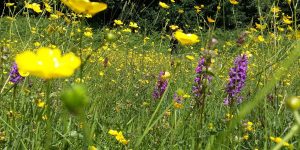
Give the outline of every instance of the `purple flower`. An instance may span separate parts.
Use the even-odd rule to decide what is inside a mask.
[[[19,83],[20,82],[25,78],[21,76],[18,70],[17,64],[15,63],[14,63],[9,74],[9,78],[11,78],[9,80],[15,84]]]
[[[204,87],[203,83],[204,85],[204,80],[207,80],[209,83],[212,79],[212,76],[205,73],[204,70],[208,69],[209,67],[204,57],[203,57],[199,60],[198,65],[195,70],[196,74],[196,76],[194,80],[195,84],[192,88],[192,92],[194,93],[196,97],[200,97],[203,93],[204,92],[204,88],[202,87]]]
[[[245,54],[241,56],[240,56],[235,59],[234,65],[235,65],[234,67],[230,69],[229,75],[230,79],[229,78],[229,83],[227,84],[226,91],[228,95],[227,98],[224,99],[224,104],[227,105],[232,104],[234,99],[237,99],[240,104],[242,100],[242,97],[238,96],[242,89],[245,85],[247,73],[248,58]]]
[[[181,104],[183,101],[183,96],[180,95],[176,93],[174,95],[174,102]]]
[[[154,91],[152,95],[154,99],[160,99],[164,93],[168,85],[168,81],[163,79],[162,76],[166,73],[164,72],[160,72],[157,83],[156,84]]]

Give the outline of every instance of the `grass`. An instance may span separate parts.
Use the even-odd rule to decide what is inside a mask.
[[[270,149],[278,145],[269,137],[283,137],[288,134],[288,142],[295,149],[300,147],[299,132],[294,131],[295,115],[286,107],[285,102],[289,96],[299,96],[299,78],[300,72],[299,45],[294,36],[297,31],[273,32],[271,27],[263,31],[256,31],[251,27],[232,31],[210,28],[206,31],[196,30],[195,33],[200,37],[201,42],[193,46],[184,46],[180,45],[178,54],[170,55],[170,40],[165,32],[154,32],[148,35],[140,29],[137,33],[123,32],[124,27],[108,26],[90,31],[89,26],[84,19],[73,19],[70,24],[66,19],[49,20],[44,16],[33,17],[18,15],[13,21],[5,16],[0,18],[0,30],[2,34],[0,39],[1,55],[1,85],[4,89],[1,93],[0,114],[0,148],[5,149],[86,149],[89,145],[102,149]],[[78,69],[70,78],[43,80],[33,76],[29,76],[22,82],[15,85],[6,81],[15,56],[25,50],[33,50],[39,47],[57,47],[65,53],[72,51],[83,60],[82,70]],[[195,105],[196,99],[192,91],[195,75],[195,70],[201,57],[205,56],[207,46],[212,36],[218,40],[218,44],[208,52],[216,54],[213,58],[212,69],[213,79],[207,86],[205,101],[204,114]],[[234,58],[246,52],[249,57],[246,85],[242,90],[243,102],[230,107],[223,105],[223,100],[227,97],[225,90],[228,80],[229,69],[234,66]],[[84,109],[84,113],[80,115],[71,114],[64,106],[60,95],[74,84],[84,85],[89,97],[89,104]],[[171,75],[168,86],[162,97],[157,100],[153,99],[152,94],[160,71],[169,71]],[[183,99],[183,108],[177,109],[174,105],[174,93],[179,89],[184,89],[187,98]],[[126,139],[129,140],[128,144],[119,143],[113,136],[108,133],[111,129],[121,131]],[[236,41],[240,34],[245,30],[250,31],[245,41],[241,46],[237,45]],[[110,32],[118,39],[109,39],[105,36]],[[86,37],[83,32],[93,32],[93,37]],[[259,35],[264,36],[264,41],[257,40]],[[186,55],[193,56],[194,59],[188,59]],[[45,106],[40,105],[44,102]]]

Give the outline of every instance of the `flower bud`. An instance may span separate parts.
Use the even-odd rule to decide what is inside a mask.
[[[286,102],[287,106],[292,110],[295,111],[299,109],[300,107],[300,97],[298,96],[299,97],[293,96],[291,97],[289,97]]]
[[[109,32],[107,33],[105,38],[109,41],[115,41],[117,38],[116,34],[112,32]]]
[[[71,113],[76,115],[81,113],[83,112],[85,107],[89,102],[86,90],[83,86],[79,85],[73,85],[68,89],[67,89],[62,93],[61,98],[65,106],[70,112]]]

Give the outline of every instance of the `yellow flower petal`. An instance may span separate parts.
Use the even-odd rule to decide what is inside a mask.
[[[180,44],[185,45],[192,45],[198,43],[200,41],[197,35],[193,34],[186,34],[181,31],[176,31],[174,35],[177,40],[178,40]]]
[[[94,15],[99,12],[104,10],[107,9],[107,4],[100,2],[91,2],[88,0],[61,0],[62,2],[75,12],[81,14],[87,14]]]

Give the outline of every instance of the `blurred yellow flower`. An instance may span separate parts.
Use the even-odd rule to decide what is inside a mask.
[[[129,27],[135,28],[139,28],[138,27],[137,23],[133,22],[130,22],[129,25]]]
[[[165,9],[168,9],[170,6],[163,2],[159,2],[159,6],[160,6]]]
[[[5,3],[5,6],[8,7],[14,6],[14,3]]]
[[[195,6],[194,6],[196,13],[199,13],[201,11],[201,7],[197,5]]]
[[[278,143],[282,142],[282,138],[278,137],[272,137],[271,135],[270,140],[272,141],[278,144]],[[291,147],[292,145],[287,142],[283,142],[283,146],[287,147]]]
[[[91,38],[92,38],[93,34],[92,32],[86,31],[85,33],[84,31],[84,36]]]
[[[94,146],[90,146],[89,145],[88,150],[99,150]]]
[[[50,20],[54,20],[59,19],[59,16],[55,14],[50,14]]]
[[[181,103],[175,102],[174,101],[174,106],[176,109],[180,109],[184,107],[183,106]]]
[[[184,93],[183,98],[190,98],[191,96],[187,94],[185,94]]]
[[[130,28],[126,28],[121,31],[125,32],[131,32],[131,29]]]
[[[264,30],[265,29],[267,25],[266,24],[262,25],[257,23],[255,23],[257,29]]]
[[[40,100],[36,100],[37,107],[42,108],[46,107],[45,106],[45,102],[43,102],[43,101],[39,99]]]
[[[104,72],[102,71],[100,71],[99,74],[100,76],[104,76]]]
[[[114,20],[114,25],[119,25],[119,26],[123,25],[123,22],[120,20]]]
[[[35,47],[39,47],[41,45],[40,42],[35,42],[34,45]]]
[[[236,0],[229,0],[230,3],[234,5],[237,5],[239,2]]]
[[[181,31],[176,31],[174,35],[177,40],[178,40],[180,44],[185,45],[192,45],[197,43],[200,42],[200,41],[197,35],[188,33],[189,34],[184,33]]]
[[[52,8],[48,3],[44,2],[45,10],[50,13],[52,12]]]
[[[281,27],[277,27],[278,31],[283,32],[285,31],[285,29]]]
[[[169,79],[171,76],[170,72],[166,71],[165,71],[164,75],[161,76],[162,79],[165,80]]]
[[[81,14],[87,14],[94,15],[99,12],[104,10],[107,9],[107,5],[106,3],[98,2],[91,2],[88,0],[61,0],[62,2],[75,12]]]
[[[246,133],[243,137],[244,140],[248,140],[249,139],[249,135],[247,134]]]
[[[129,141],[125,139],[121,131],[119,132],[115,130],[109,130],[109,134],[113,136],[115,136],[116,140],[125,145],[128,144]]]
[[[81,63],[80,59],[72,53],[65,54],[64,56],[61,55],[61,51],[59,49],[53,48],[55,49],[44,47],[37,49],[37,53],[35,53],[31,51],[26,51],[17,55],[15,59],[20,71],[29,73],[32,75],[45,79],[57,78],[64,77],[68,77],[72,75],[74,73],[75,69],[79,67]]]
[[[35,3],[29,4],[31,3],[25,3],[25,8],[30,9],[31,9],[37,13],[41,13],[42,11],[40,7],[40,4]]]
[[[175,30],[179,28],[177,25],[171,25],[169,26],[171,30]]]
[[[180,14],[184,13],[184,10],[182,9],[178,9],[178,13]]]
[[[190,55],[186,55],[186,57],[187,59],[192,61],[193,59],[194,61],[195,57]]]
[[[118,133],[118,131],[110,129],[109,132],[110,135],[116,136]]]
[[[276,6],[275,6],[271,8],[271,12],[276,13],[280,12],[281,11],[280,7]]]
[[[257,39],[258,39],[259,42],[264,42],[265,40],[263,36],[261,35],[259,35]]]
[[[291,17],[289,16],[283,16],[283,21],[284,23],[290,25],[288,24],[292,24],[293,21],[289,19],[291,19]]]
[[[207,17],[208,22],[210,23],[214,23],[216,21],[210,17]]]

